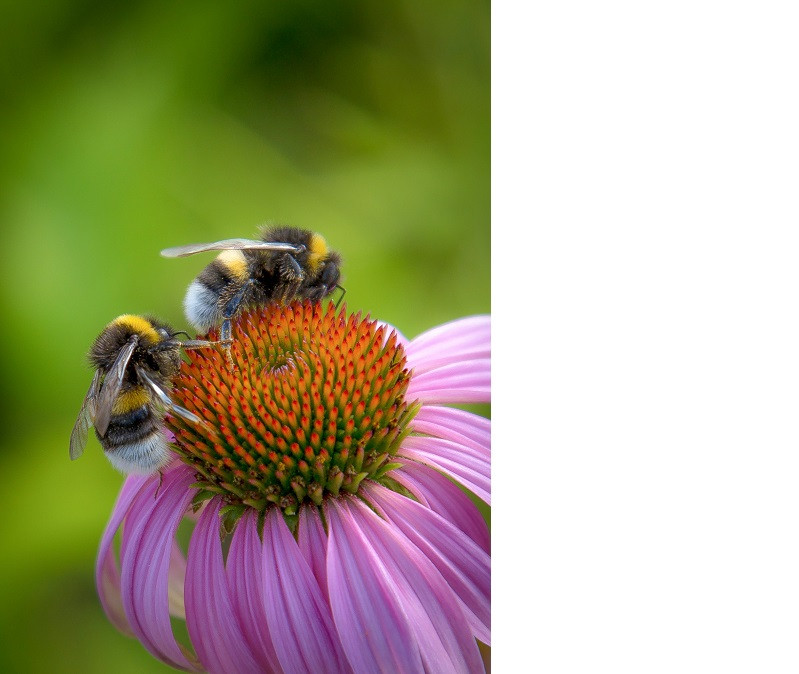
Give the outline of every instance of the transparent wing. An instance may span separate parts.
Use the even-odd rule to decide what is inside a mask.
[[[244,239],[229,239],[211,243],[198,243],[168,248],[161,251],[161,255],[168,258],[181,257],[214,250],[266,250],[299,254],[304,251],[304,246],[292,244]]]
[[[99,371],[96,371],[93,378],[87,393],[83,401],[76,421],[71,434],[69,450],[71,460],[75,460],[82,455],[87,441],[88,431],[92,424],[96,411],[96,398],[100,377]]]
[[[153,378],[144,368],[136,366],[136,371],[139,378],[149,389],[154,396],[156,401],[169,413],[180,416],[185,419],[193,423],[203,423],[202,419],[186,409],[173,402],[168,394]]]
[[[139,339],[138,335],[133,335],[119,353],[113,365],[104,378],[97,400],[97,405],[94,425],[100,436],[105,436],[108,427],[113,406],[119,394],[127,366]]]

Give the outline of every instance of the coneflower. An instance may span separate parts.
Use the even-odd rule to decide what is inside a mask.
[[[160,474],[127,477],[100,544],[96,573],[99,595],[109,619],[122,631],[134,636],[156,657],[176,668],[235,674],[251,672],[476,672],[484,669],[476,641],[490,643],[490,557],[488,528],[475,505],[455,482],[490,502],[490,423],[486,418],[446,405],[487,402],[490,398],[490,320],[484,315],[444,324],[410,341],[385,324],[321,304],[295,303],[243,314],[235,321],[232,369],[224,355],[212,350],[191,352],[175,384],[173,399],[205,420],[199,425],[168,417],[176,459]],[[195,522],[186,556],[176,542],[176,530],[185,517]],[[170,615],[185,619],[192,649],[175,640]],[[122,527],[118,560],[112,541]]]

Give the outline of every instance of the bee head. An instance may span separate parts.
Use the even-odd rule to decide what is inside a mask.
[[[340,271],[341,259],[337,252],[330,251],[326,256],[317,269],[315,276],[308,278],[306,287],[299,294],[303,297],[315,301],[321,300],[328,296],[337,286],[340,279]]]
[[[340,271],[341,261],[340,256],[336,253],[331,252],[325,260],[319,273],[318,279],[318,283],[323,284],[331,290],[337,285],[340,279]]]
[[[157,321],[152,321],[157,324],[156,331],[161,339],[158,342],[147,347],[146,350],[148,357],[151,361],[150,365],[163,375],[168,377],[174,375],[179,371],[181,360],[180,353],[181,347],[181,343],[176,337],[181,334],[187,334],[181,331],[174,332],[172,328],[165,324]]]
[[[139,342],[136,349],[147,348],[158,343],[162,339],[150,319],[138,315],[126,314],[118,317],[109,323],[97,337],[89,353],[89,359],[93,366],[105,370],[110,369],[116,360],[118,354],[134,335],[138,336]]]

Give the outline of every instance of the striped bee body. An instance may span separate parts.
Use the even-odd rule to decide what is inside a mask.
[[[124,473],[153,473],[170,461],[171,454],[163,423],[165,413],[176,414],[196,423],[201,421],[196,415],[173,403],[169,395],[172,378],[180,368],[180,349],[212,346],[211,342],[201,340],[179,341],[175,339],[176,333],[165,323],[150,317],[127,314],[118,317],[106,326],[94,342],[89,353],[89,360],[96,372],[83,402],[70,439],[70,457],[75,460],[83,453],[89,429],[92,425],[105,454],[114,467]]]
[[[232,239],[206,244],[191,244],[161,251],[164,257],[180,257],[212,250],[222,251],[189,285],[184,301],[185,316],[198,332],[205,333],[213,327],[221,326],[220,333],[222,342],[230,341],[231,320],[243,309],[264,306],[271,302],[286,302],[292,299],[306,299],[318,301],[329,295],[339,284],[341,259],[338,253],[329,249],[323,237],[311,231],[288,227],[278,227],[262,231],[260,240]]]

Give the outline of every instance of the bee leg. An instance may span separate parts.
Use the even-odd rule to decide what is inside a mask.
[[[232,370],[234,365],[231,352],[232,338],[232,319],[237,313],[240,307],[244,305],[247,296],[254,283],[251,278],[239,288],[224,304],[222,308],[223,321],[220,330],[220,338],[219,342],[224,348],[229,368]]]
[[[232,325],[231,318],[224,318],[220,330],[220,338],[219,343],[221,344],[225,354],[229,370],[234,370],[234,364],[231,351],[232,343]]]
[[[278,269],[281,278],[284,282],[282,292],[274,298],[281,304],[286,304],[296,296],[305,278],[305,273],[295,257],[287,253],[280,258]]]
[[[281,304],[285,304],[289,303],[292,299],[296,297],[298,293],[301,286],[301,282],[299,280],[298,282],[287,284],[279,299]]]
[[[341,303],[346,293],[346,289],[341,286],[337,284],[336,284],[335,288],[339,288],[342,292],[339,298],[336,302],[335,307],[337,310]]]
[[[223,321],[220,330],[220,338],[219,342],[224,345],[229,346],[232,342],[232,325],[231,318],[227,317]]]
[[[222,308],[223,323],[220,337],[220,341],[226,342],[231,342],[231,321],[245,301],[248,294],[254,283],[251,278],[241,286],[230,298],[226,300]],[[224,327],[227,323],[227,329]]]
[[[163,480],[163,473],[161,469],[158,470],[159,478],[158,486],[156,489],[154,495],[154,499],[157,498],[159,492],[162,486]]]
[[[212,347],[220,342],[216,342],[207,340],[187,340],[178,343],[181,347],[187,350],[192,349],[198,349]]]
[[[305,273],[296,259],[291,254],[287,253],[281,258],[280,265],[280,276],[287,281],[296,282],[300,282],[305,278]]]

